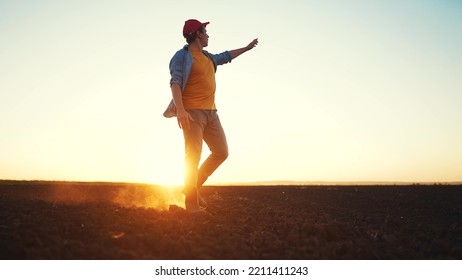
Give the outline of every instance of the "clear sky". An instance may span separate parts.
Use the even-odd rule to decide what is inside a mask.
[[[162,113],[171,98],[168,64],[172,55],[185,44],[181,30],[185,20],[192,18],[211,22],[207,29],[210,36],[208,50],[214,53],[246,46],[253,38],[260,38],[258,47],[217,70],[217,106],[230,146],[230,157],[209,180],[214,183],[284,180],[303,181],[462,181],[462,1],[452,0],[372,0],[264,1],[236,0],[226,3],[219,1],[64,1],[0,0],[0,179],[24,179],[145,182],[163,184],[181,184],[184,152],[182,134],[174,119],[163,119]]]

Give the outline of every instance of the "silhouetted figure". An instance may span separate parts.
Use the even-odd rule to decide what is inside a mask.
[[[257,38],[245,47],[216,54],[212,54],[202,49],[208,46],[209,36],[206,29],[209,22],[202,23],[194,18],[185,22],[183,29],[183,34],[188,44],[174,54],[170,62],[170,70],[171,78],[170,82],[173,99],[164,113],[165,117],[177,117],[178,125],[183,131],[185,143],[185,164],[184,187],[186,209],[191,212],[201,212],[206,206],[206,202],[201,198],[199,190],[207,179],[221,164],[228,157],[228,148],[225,134],[219,119],[215,103],[215,74],[218,65],[226,64],[243,53],[252,49],[259,43]],[[199,168],[203,140],[212,152]]]

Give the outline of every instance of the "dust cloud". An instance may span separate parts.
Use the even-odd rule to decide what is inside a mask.
[[[47,183],[43,186],[37,186],[37,191],[34,198],[54,203],[73,204],[98,203],[106,203],[115,204],[124,207],[134,207],[153,208],[159,210],[168,210],[171,205],[176,205],[184,208],[184,197],[181,187],[170,187],[144,184],[118,183],[88,183],[66,182],[55,182],[51,183]]]

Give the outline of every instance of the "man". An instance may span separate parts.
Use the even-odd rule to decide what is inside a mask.
[[[219,119],[215,103],[215,74],[218,65],[226,64],[245,52],[250,50],[258,44],[257,38],[245,47],[216,54],[211,54],[203,49],[208,46],[209,36],[206,29],[209,22],[202,23],[194,18],[185,22],[183,29],[183,35],[188,43],[171,58],[170,65],[171,78],[170,82],[173,99],[164,113],[165,117],[177,117],[178,125],[183,131],[185,143],[185,206],[188,211],[193,213],[205,211],[206,203],[200,195],[199,190],[207,179],[221,164],[228,157],[228,148],[225,134]],[[203,140],[212,152],[199,168]]]

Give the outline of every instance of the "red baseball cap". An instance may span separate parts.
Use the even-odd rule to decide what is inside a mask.
[[[185,38],[189,35],[198,31],[200,27],[204,27],[210,23],[210,22],[201,23],[201,22],[195,19],[190,19],[186,21],[185,22],[183,29],[183,35]]]

